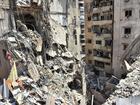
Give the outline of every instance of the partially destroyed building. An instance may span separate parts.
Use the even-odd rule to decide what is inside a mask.
[[[136,105],[140,104],[139,100],[140,92],[139,83],[140,85],[140,66],[139,68],[140,62],[140,49],[139,51],[140,45],[140,36],[136,36],[138,37],[132,41],[128,46],[124,52],[123,56],[120,61],[121,67],[122,65],[122,71],[123,69],[127,73],[125,77],[122,77],[125,79],[121,79],[118,85],[116,85],[116,87],[113,93],[112,92],[110,96],[103,105],[125,105],[123,104],[132,105]]]
[[[59,40],[59,43],[62,43],[63,40],[65,42],[62,44],[66,45],[69,50],[76,56],[80,59],[81,57],[80,50],[81,52],[80,38],[79,40],[81,32],[80,27],[80,17],[79,4],[79,0],[67,0],[55,1],[51,2],[51,0],[50,1],[50,17],[52,20],[53,21],[60,26],[64,28],[60,31],[65,30],[65,32],[66,33],[61,36],[61,33],[56,33],[60,36],[58,37],[54,37],[58,39],[55,40]],[[61,32],[63,33],[65,33],[63,32]]]
[[[113,65],[112,65],[114,70],[114,74],[119,77],[123,76],[122,74],[126,72],[122,70],[121,63],[120,61],[124,54],[126,50],[126,49],[131,42],[139,36],[140,30],[139,31],[140,25],[140,19],[139,5],[140,1],[138,0],[114,0],[114,27],[113,44]]]
[[[104,103],[104,105],[110,105],[139,104],[140,88],[139,89],[140,81],[140,53],[139,16],[139,10],[138,10],[140,2],[135,0],[81,0],[0,0],[0,105],[100,105]],[[85,52],[86,57],[82,58],[82,57]],[[123,79],[117,78],[122,77]]]
[[[86,29],[85,33],[86,41],[86,60],[87,64],[91,64],[94,65],[95,69],[101,71],[101,72],[105,72],[109,74],[111,74],[113,73],[112,68],[112,44],[113,26],[113,0],[85,0],[85,6],[88,7],[85,13],[86,18],[85,20],[86,24],[85,31]]]
[[[86,87],[84,71],[84,64],[81,59],[80,50],[81,52],[80,39],[80,17],[79,4],[78,0],[16,0],[10,1],[4,0],[6,1],[0,0],[0,24],[1,28],[0,33],[1,38],[0,43],[0,54],[0,67],[0,104],[3,105],[18,105],[16,104],[23,105],[36,105],[34,104],[43,105],[86,105]]]

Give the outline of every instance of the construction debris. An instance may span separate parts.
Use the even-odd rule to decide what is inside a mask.
[[[20,31],[13,31],[6,33],[3,37],[3,39],[7,41],[9,50],[11,51],[12,55],[11,65],[13,66],[11,69],[11,73],[9,74],[9,78],[3,82],[4,86],[4,96],[2,93],[2,100],[5,99],[5,102],[1,101],[1,105],[2,104],[8,103],[10,105],[14,105],[17,103],[21,105],[35,105],[47,105],[77,105],[76,103],[80,102],[82,99],[82,78],[80,74],[82,73],[80,63],[67,49],[63,44],[63,46],[58,43],[53,43],[52,47],[47,49],[46,54],[52,58],[45,63],[47,64],[43,64],[39,63],[42,62],[42,57],[40,57],[40,61],[38,63],[37,57],[38,57],[37,53],[42,51],[42,40],[41,35],[34,31],[28,29],[25,24],[18,20],[17,23],[17,27]],[[7,86],[10,91],[10,93],[5,90]],[[11,100],[13,100],[12,102],[11,104]],[[52,53],[55,52],[55,54]]]
[[[0,77],[0,105],[67,105],[86,105],[87,101],[92,105],[100,105],[104,103],[104,105],[123,104],[125,102],[129,104],[134,99],[138,100],[140,93],[139,84],[140,86],[140,69],[139,67],[140,63],[139,50],[136,54],[135,49],[139,48],[139,36],[132,44],[123,56],[121,60],[123,69],[126,68],[128,73],[125,79],[120,80],[114,76],[110,74],[105,74],[104,72],[100,72],[101,76],[98,72],[89,69],[93,69],[93,66],[86,71],[87,76],[85,73],[85,63],[81,60],[78,36],[80,31],[79,16],[79,11],[76,10],[77,7],[76,2],[68,0],[13,0],[15,3],[11,1],[9,8],[5,9],[6,10],[12,9],[5,13],[12,17],[7,20],[10,24],[9,26],[10,28],[8,33],[5,27],[3,27],[4,31],[0,37],[0,46],[1,60],[0,64],[1,68]],[[97,56],[101,56],[105,58],[111,58],[111,54],[107,52],[99,51],[95,51]],[[111,41],[107,39],[107,45],[111,46]],[[135,51],[132,53],[129,52],[133,49]],[[105,31],[109,31],[103,28],[105,27],[101,27]],[[138,48],[132,48],[136,45]],[[59,6],[54,7],[57,3]],[[58,7],[61,9],[57,12]],[[5,18],[2,16],[1,21]],[[140,102],[136,101],[135,104]],[[14,19],[15,16],[18,19]],[[98,29],[93,31],[99,31]],[[98,34],[101,32],[97,32],[97,36]],[[109,99],[106,101],[107,97]]]
[[[80,48],[78,48],[79,44],[78,35],[80,35],[80,24],[78,24],[78,9],[72,7],[76,4],[69,1],[65,2],[66,6],[60,3],[64,1],[58,1],[62,11],[62,17],[65,17],[68,24],[63,25],[58,23],[57,19],[51,17],[50,8],[53,9],[53,6],[49,5],[54,4],[52,0],[15,0],[8,3],[11,10],[7,12],[10,17],[11,13],[13,17],[8,20],[10,28],[8,32],[3,33],[0,37],[0,42],[2,50],[0,50],[3,55],[1,55],[1,59],[4,59],[4,68],[2,68],[0,83],[0,104],[3,105],[65,105],[82,105],[86,103],[86,87],[83,61],[80,61]],[[68,16],[72,11],[76,11],[72,16]],[[73,36],[73,27],[75,32]],[[73,19],[74,21],[75,25],[73,25]],[[64,11],[67,13],[63,14],[63,12]],[[71,30],[67,28],[71,27]],[[68,7],[68,2],[70,4]],[[69,51],[73,50],[73,52]],[[84,90],[83,88],[84,83]]]
[[[140,96],[134,96],[136,97],[123,98],[121,98],[117,99],[116,105],[126,105],[124,104],[129,105],[139,105],[140,101],[140,99],[139,101]]]
[[[86,81],[87,79],[87,84],[88,94],[87,92],[88,100],[89,105],[92,101],[92,97],[94,94],[94,99],[93,103],[96,105],[100,105],[103,104],[110,95],[111,93],[112,95],[112,91],[113,93],[115,89],[117,84],[119,83],[119,79],[112,75],[113,76],[107,76],[109,77],[102,75],[98,75],[94,73],[96,72],[91,71],[93,70],[89,71],[90,68],[86,68],[89,70],[86,72],[87,76]]]
[[[128,73],[125,79],[120,80],[119,84],[116,86],[116,89],[107,100],[103,105],[113,105],[111,104],[116,103],[117,105],[118,102],[117,100],[121,98],[127,98],[131,96],[131,97],[135,97],[140,95],[140,87],[139,89],[140,81],[139,83],[140,76],[140,72],[139,74],[140,70],[139,66],[140,64],[140,59],[136,60],[131,66],[131,68],[132,72]],[[122,105],[120,104],[118,104],[118,105]]]

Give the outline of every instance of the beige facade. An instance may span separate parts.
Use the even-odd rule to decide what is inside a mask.
[[[121,75],[126,71],[122,71],[121,69],[121,65],[120,60],[123,54],[124,54],[127,47],[133,40],[137,38],[138,35],[140,35],[140,4],[139,6],[140,2],[139,0],[115,0],[114,3],[114,27],[113,50],[113,64],[114,74],[119,77],[121,77]]]
[[[86,19],[85,20],[86,23],[85,28],[86,46],[86,60],[87,64],[93,64],[96,70],[102,71],[111,74],[112,72],[112,40],[113,20],[113,1],[111,0],[105,1],[107,0],[100,0],[102,1],[96,0],[85,0],[85,6],[88,7],[85,14]]]
[[[85,2],[85,52],[86,56],[85,60],[87,64],[92,64],[94,59],[92,58],[94,58],[92,52],[94,47],[93,42],[93,37],[92,28],[91,30],[93,23],[93,22],[91,19],[92,15],[93,11],[92,13],[92,8],[91,3],[92,5],[92,0],[87,0],[83,1]]]

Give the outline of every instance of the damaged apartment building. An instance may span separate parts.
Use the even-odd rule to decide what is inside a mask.
[[[89,7],[85,9],[85,30],[86,46],[85,51],[86,49],[86,60],[87,64],[92,65],[94,65],[95,70],[103,72],[105,72],[108,74],[112,74],[112,47],[113,23],[113,0],[85,0],[85,7]]]
[[[85,64],[82,61],[80,51],[81,53],[80,36],[81,32],[80,27],[80,19],[79,0],[11,0],[0,0],[0,48],[1,53],[0,58],[0,66],[1,70],[0,75],[0,104],[3,105],[66,105],[86,105],[86,87],[84,69]]]
[[[114,89],[116,84],[118,83],[118,79],[111,74],[113,74],[112,65],[112,54],[113,48],[112,50],[113,30],[113,0],[84,0],[85,2],[85,41],[86,39],[85,46],[85,52],[86,56],[85,57],[85,61],[87,65],[86,67],[86,71],[87,77],[86,76],[87,84],[87,89],[88,105],[95,103],[93,104],[95,105],[100,105],[105,102],[107,97],[111,94]]]
[[[85,0],[85,7],[87,7],[85,11],[85,32],[86,46],[85,51],[86,49],[86,55],[85,60],[87,64],[92,65],[93,65],[94,69],[94,71],[102,71],[109,75],[112,74],[119,78],[126,76],[126,72],[121,64],[121,59],[124,57],[127,46],[135,39],[136,39],[139,34],[139,0]]]
[[[132,105],[136,105],[140,104],[139,99],[140,94],[139,89],[139,58],[140,50],[139,52],[140,47],[139,40],[140,40],[139,31],[140,25],[139,27],[140,17],[140,0],[85,0],[85,14],[85,22],[86,54],[86,62],[91,68],[86,70],[90,70],[93,72],[87,72],[87,87],[89,91],[87,93],[88,99],[90,100],[89,104],[102,105],[100,104],[107,105],[125,105],[123,104]],[[101,72],[105,72],[106,76],[105,74]]]
[[[113,47],[113,65],[112,65],[114,72],[115,75],[119,77],[125,77],[124,73],[125,74],[127,73],[123,68],[121,64],[120,60],[123,61],[120,59],[124,58],[124,55],[126,55],[127,50],[126,50],[129,45],[139,36],[140,32],[139,27],[140,29],[140,6],[139,8],[140,1],[138,0],[115,0],[114,3],[114,24]],[[133,58],[136,55],[132,55],[132,60]]]

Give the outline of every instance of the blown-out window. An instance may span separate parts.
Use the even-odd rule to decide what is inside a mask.
[[[131,17],[132,15],[132,10],[125,10],[125,17]]]

